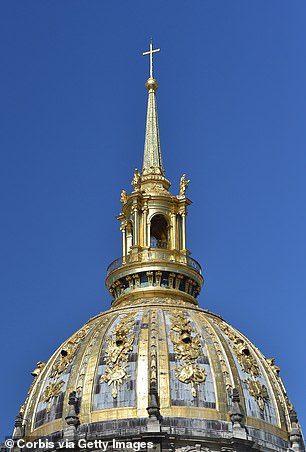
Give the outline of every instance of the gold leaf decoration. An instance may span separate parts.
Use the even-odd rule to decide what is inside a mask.
[[[248,379],[244,381],[248,384],[249,393],[255,398],[260,410],[264,411],[265,404],[269,402],[269,396],[268,391],[266,386],[262,384],[257,380],[254,380]]]
[[[254,377],[257,377],[261,375],[260,369],[256,360],[256,359],[251,352],[246,342],[234,332],[226,325],[220,323],[220,327],[229,338],[231,342],[230,343],[231,347],[235,353],[239,363],[241,367],[244,372],[248,373]]]
[[[47,412],[50,411],[52,399],[59,396],[61,392],[61,389],[65,381],[61,380],[60,381],[53,383],[51,383],[46,387],[42,397],[43,402],[47,402],[48,404],[47,408]]]
[[[75,354],[77,348],[81,340],[85,337],[90,327],[89,325],[85,325],[84,327],[73,335],[64,346],[60,353],[60,354],[52,366],[51,371],[49,377],[52,378],[56,378],[65,371],[71,362]]]
[[[107,338],[108,345],[107,347],[105,361],[107,365],[104,375],[101,375],[100,379],[100,383],[106,382],[109,386],[113,384],[112,393],[113,398],[116,398],[118,394],[118,385],[123,383],[129,376],[126,371],[129,352],[133,350],[134,337],[133,330],[135,323],[133,314],[127,314],[116,326],[111,337]]]
[[[203,355],[201,348],[200,338],[199,334],[192,336],[193,330],[190,324],[190,320],[186,318],[182,311],[175,310],[171,318],[172,323],[171,328],[170,337],[173,344],[175,354],[180,363],[175,369],[175,374],[178,380],[186,384],[191,384],[191,390],[193,397],[196,397],[197,393],[195,384],[204,383],[207,375],[204,369],[200,368],[196,362],[197,359]]]

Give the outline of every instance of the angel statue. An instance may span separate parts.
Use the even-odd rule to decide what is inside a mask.
[[[188,187],[190,180],[186,180],[186,174],[183,174],[180,180],[180,189],[179,196],[184,198],[186,190]]]
[[[132,179],[131,185],[135,186],[134,187],[134,191],[138,191],[140,190],[141,176],[137,168],[136,168],[134,172],[133,181]]]

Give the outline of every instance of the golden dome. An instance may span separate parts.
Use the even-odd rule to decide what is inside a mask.
[[[290,430],[289,412],[292,408],[273,360],[269,360],[247,339],[219,316],[176,297],[141,298],[130,307],[126,306],[114,308],[91,319],[62,345],[36,375],[24,408],[24,417],[27,421],[26,435],[32,438],[57,435],[67,427],[66,420],[69,408],[69,394],[75,390],[79,406],[79,431],[84,432],[110,434],[115,425],[126,425],[131,432],[146,431],[150,422],[150,410],[160,418],[160,430],[179,434],[192,428],[194,436],[212,437],[216,434],[231,437],[233,430],[234,394],[238,395],[241,412],[250,437],[256,441],[260,440],[286,447]],[[152,394],[152,386],[157,391]]]

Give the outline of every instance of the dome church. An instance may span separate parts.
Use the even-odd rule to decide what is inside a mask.
[[[30,441],[33,450],[56,450],[64,447],[79,450],[112,451],[123,450],[177,452],[243,452],[252,451],[275,452],[304,451],[303,439],[296,414],[279,375],[279,369],[273,358],[267,358],[240,332],[218,315],[199,307],[198,298],[204,281],[200,265],[186,248],[187,223],[186,218],[190,201],[187,195],[189,181],[184,173],[181,178],[179,194],[172,194],[163,166],[160,146],[156,99],[158,84],[153,75],[153,55],[156,51],[151,42],[148,54],[150,58],[150,76],[146,84],[148,98],[143,165],[141,172],[135,169],[130,192],[121,190],[121,211],[118,217],[122,239],[122,256],[110,264],[107,271],[106,284],[112,298],[111,309],[91,319],[59,347],[46,363],[38,362],[27,397],[16,419],[13,437],[13,450],[20,450]]]

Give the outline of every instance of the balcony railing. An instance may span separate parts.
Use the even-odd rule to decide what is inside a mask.
[[[193,268],[195,270],[200,274],[202,274],[202,272],[200,264],[194,259],[190,257],[187,257],[187,264],[188,266]]]
[[[110,264],[107,269],[107,275],[111,273],[113,271],[122,266],[123,262],[123,257],[119,257]]]
[[[178,262],[187,266],[193,269],[200,274],[202,274],[201,267],[199,263],[194,259],[188,256],[186,256],[178,252],[174,253],[169,250],[158,248],[154,248],[156,249],[144,250],[136,254],[133,254],[126,256],[126,263],[158,261],[158,260],[165,261],[174,262]],[[110,264],[107,270],[107,275],[123,265],[123,257],[119,257]]]

